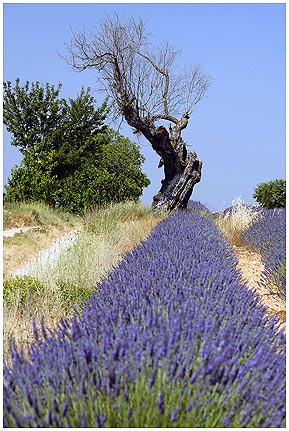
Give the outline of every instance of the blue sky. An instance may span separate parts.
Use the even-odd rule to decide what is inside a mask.
[[[195,186],[192,199],[200,201],[212,210],[227,208],[238,195],[247,203],[254,203],[253,197],[254,189],[259,183],[285,177],[285,3],[114,3],[14,3],[4,3],[4,54],[3,79],[13,81],[19,76],[21,83],[38,81],[53,84],[62,83],[61,97],[75,97],[83,85],[91,88],[99,106],[105,97],[97,89],[96,72],[91,70],[80,73],[74,72],[57,54],[65,52],[64,44],[71,41],[71,28],[76,31],[95,26],[104,15],[116,12],[121,15],[140,17],[144,20],[155,44],[167,39],[177,48],[182,49],[181,64],[202,64],[204,72],[213,78],[207,96],[197,106],[183,135],[190,149],[194,149],[203,162],[202,181]],[[159,158],[145,140],[140,140],[141,151],[147,159],[142,168],[151,180],[151,185],[145,189],[141,199],[146,204],[151,203],[153,195],[158,192],[163,174],[162,170],[157,168]],[[10,136],[4,131],[4,185],[12,167],[22,159],[17,149],[9,144]],[[136,141],[128,126],[123,126],[120,133]]]

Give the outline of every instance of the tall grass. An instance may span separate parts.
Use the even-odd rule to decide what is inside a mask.
[[[146,239],[151,231],[165,214],[152,212],[150,208],[134,202],[126,202],[88,211],[81,219],[80,230],[77,239],[66,251],[62,253],[54,266],[49,266],[40,265],[33,269],[33,279],[42,285],[41,292],[33,293],[28,282],[26,277],[19,277],[12,282],[9,277],[6,281],[6,289],[16,284],[15,300],[8,303],[4,300],[4,354],[9,348],[9,341],[14,340],[25,347],[32,339],[32,319],[39,323],[43,316],[48,327],[54,327],[61,317],[68,317],[72,315],[74,305],[80,309],[81,304],[86,300],[97,282],[129,251],[141,241]],[[25,292],[24,299],[19,297],[20,292]],[[41,204],[38,211],[42,211]],[[31,291],[27,294],[26,289]]]
[[[231,245],[240,246],[244,245],[241,235],[243,231],[249,227],[252,223],[258,219],[259,215],[254,209],[254,208],[244,204],[244,203],[240,197],[239,197],[232,201],[232,207],[228,209],[225,213],[220,215],[215,221],[217,225],[222,232],[227,238],[230,244]]]
[[[3,228],[6,229],[25,226],[46,225],[57,225],[65,223],[75,222],[77,216],[65,212],[60,209],[55,209],[45,203],[39,202],[13,202],[9,203],[5,203],[3,210]]]
[[[39,277],[55,284],[60,280],[71,285],[77,285],[91,289],[104,275],[108,271],[129,251],[141,241],[146,239],[148,235],[164,215],[153,213],[150,208],[145,207],[138,203],[130,202],[107,206],[106,208],[87,212],[83,219],[83,227],[78,236],[78,239],[72,245],[59,259],[55,268],[51,270],[46,275],[44,271]]]

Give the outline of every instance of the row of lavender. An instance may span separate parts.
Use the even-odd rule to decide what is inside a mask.
[[[241,282],[235,266],[235,258],[219,231],[211,221],[197,213],[179,212],[160,222],[148,239],[128,254],[97,288],[86,304],[81,315],[74,317],[70,323],[63,319],[54,333],[43,326],[38,330],[34,324],[35,342],[31,347],[28,361],[15,348],[12,353],[12,367],[4,369],[4,427],[11,427],[208,427],[285,427],[285,337],[283,333],[276,333],[272,322],[266,321],[264,309]]]
[[[242,233],[242,240],[254,250],[261,254],[264,265],[264,274],[267,285],[275,285],[278,289],[277,293],[284,301],[286,298],[286,211],[284,207],[279,209],[263,210],[259,212],[260,216],[247,230]]]

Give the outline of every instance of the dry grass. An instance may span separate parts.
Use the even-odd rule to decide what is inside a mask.
[[[249,227],[251,223],[257,219],[258,215],[253,209],[245,205],[241,199],[238,198],[232,202],[232,210],[224,216],[219,217],[216,221],[216,223],[219,228],[227,238],[230,244],[231,245],[240,246],[244,245],[241,239],[241,234],[245,229]]]
[[[32,322],[34,318],[38,326],[40,325],[41,317],[44,316],[46,325],[51,328],[56,326],[59,321],[60,316],[62,316],[62,310],[60,305],[56,306],[55,301],[52,305],[43,295],[43,300],[30,308],[29,304],[24,308],[19,309],[19,308],[16,304],[14,308],[8,307],[4,304],[3,309],[3,355],[5,360],[9,363],[10,361],[9,355],[10,345],[11,342],[15,342],[18,347],[23,349],[25,353],[28,347],[33,340]]]
[[[6,203],[3,209],[3,228],[4,230],[12,228],[31,226],[43,226],[60,225],[75,222],[77,218],[75,216],[53,208],[41,202],[22,202]]]
[[[13,270],[24,265],[29,259],[33,255],[50,246],[61,236],[75,228],[80,228],[80,222],[79,218],[52,208],[42,203],[13,203],[5,205],[3,212],[3,230],[22,227],[34,226],[32,229],[26,232],[16,234],[12,237],[3,237],[3,274],[4,278],[10,275]]]
[[[84,218],[83,223],[83,228],[80,233],[77,240],[59,260],[54,272],[49,274],[50,280],[59,278],[67,283],[80,285],[91,289],[124,255],[135,247],[140,242],[146,239],[149,234],[163,216],[164,215],[154,213],[149,209],[144,207],[140,204],[128,202],[124,204],[113,205],[101,210],[89,212]]]
[[[36,254],[41,250],[45,249],[52,245],[58,238],[72,230],[72,225],[64,224],[56,226],[51,225],[46,227],[36,228],[24,233],[18,233],[11,237],[3,238],[3,275],[4,279],[8,276],[16,269],[26,264],[32,255]]]

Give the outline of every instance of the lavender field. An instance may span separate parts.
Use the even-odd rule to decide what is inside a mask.
[[[147,239],[128,253],[96,287],[80,313],[76,313],[71,320],[61,319],[57,329],[49,330],[43,321],[40,329],[34,324],[34,341],[30,347],[28,356],[15,347],[11,352],[12,366],[4,365],[4,427],[118,427],[122,428],[201,427],[285,427],[285,334],[276,330],[277,318],[266,314],[266,309],[258,301],[258,297],[245,285],[236,269],[236,258],[230,246],[207,212],[192,209],[173,214],[158,223]],[[283,274],[285,228],[285,211],[262,216],[244,232],[244,240],[262,254],[266,268],[266,274],[278,281],[281,295],[286,295]],[[266,230],[266,247],[262,237]]]

